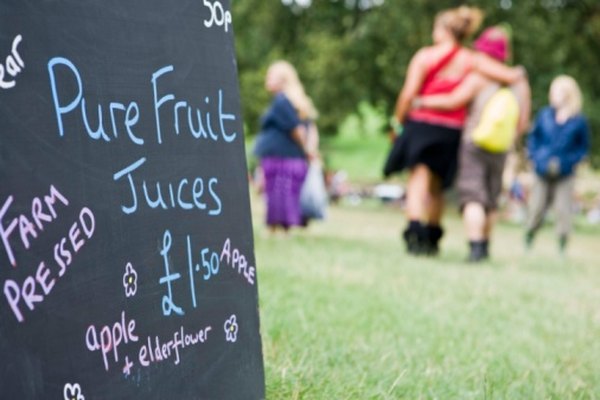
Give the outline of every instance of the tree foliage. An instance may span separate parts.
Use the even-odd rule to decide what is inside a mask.
[[[308,92],[320,111],[319,123],[323,132],[334,133],[345,117],[357,109],[358,104],[365,101],[385,109],[390,115],[398,92],[403,82],[409,60],[418,48],[431,42],[431,30],[434,17],[439,10],[463,4],[453,0],[316,0],[312,2],[300,2],[273,0],[232,0],[242,99],[249,133],[257,132],[259,117],[270,101],[263,84],[266,68],[274,59],[285,58],[296,66]],[[600,65],[600,3],[596,0],[534,0],[528,1],[506,0],[474,0],[469,3],[479,7],[486,12],[485,26],[502,22],[509,23],[513,32],[513,62],[527,67],[532,88],[534,111],[546,104],[549,85],[555,75],[566,73],[575,77],[581,85],[585,100],[584,112],[590,121],[594,135],[595,163],[600,166],[600,114],[600,80],[597,72]]]

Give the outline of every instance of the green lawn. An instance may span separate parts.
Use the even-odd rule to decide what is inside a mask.
[[[255,196],[253,202],[263,346],[268,399],[592,399],[600,397],[600,275],[597,250],[600,234],[597,229],[588,229],[575,235],[568,257],[559,258],[551,229],[544,230],[530,255],[522,250],[522,231],[516,226],[502,225],[497,229],[492,262],[475,266],[462,263],[466,251],[462,227],[456,214],[448,216],[442,254],[438,259],[413,258],[406,255],[399,240],[399,231],[404,222],[399,209],[372,203],[356,207],[342,205],[331,209],[327,221],[313,225],[306,231],[296,231],[289,237],[271,237],[262,225],[263,211],[260,198]]]
[[[347,172],[350,180],[354,183],[372,183],[381,180],[383,166],[391,144],[387,136],[381,136],[357,138],[329,137],[323,137],[321,140],[321,150],[325,158],[328,168],[334,170],[343,170]]]
[[[591,399],[600,398],[600,262],[600,229],[580,223],[566,258],[559,257],[552,229],[543,230],[531,253],[523,251],[521,226],[501,224],[495,232],[491,262],[475,266],[464,263],[466,246],[462,225],[456,212],[448,212],[442,254],[438,259],[408,257],[398,237],[405,222],[400,209],[370,201],[357,206],[343,205],[331,208],[327,220],[313,225],[306,231],[294,231],[290,237],[270,236],[263,225],[263,204],[259,196],[252,197],[259,285],[260,307],[268,399]],[[353,184],[371,184],[380,181],[381,168],[389,147],[386,137],[351,139],[337,137],[322,140],[322,149],[330,169],[345,170]]]

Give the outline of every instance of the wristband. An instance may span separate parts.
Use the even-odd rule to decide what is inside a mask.
[[[403,129],[403,125],[394,117],[390,120],[390,124],[393,131],[395,133],[398,135],[402,134]]]

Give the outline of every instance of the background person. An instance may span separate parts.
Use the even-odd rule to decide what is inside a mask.
[[[502,178],[507,154],[517,133],[524,133],[528,127],[531,107],[530,89],[525,76],[509,88],[514,97],[515,105],[513,113],[510,106],[501,100],[493,100],[503,86],[477,72],[473,72],[449,95],[426,96],[418,99],[415,103],[425,107],[441,109],[452,109],[470,103],[461,146],[459,152],[459,167],[457,184],[460,209],[462,213],[469,245],[469,261],[476,262],[489,258],[489,243],[502,186]],[[507,61],[509,54],[509,36],[505,29],[498,25],[485,30],[474,43],[474,48],[502,62]],[[482,129],[488,130],[489,134],[502,135],[510,135],[510,141],[506,141],[507,147],[490,149],[474,140],[474,133]]]
[[[308,128],[318,115],[311,100],[306,94],[295,69],[288,61],[277,61],[270,66],[266,75],[265,86],[268,91],[273,94],[273,101],[261,120],[261,131],[257,138],[254,151],[261,161],[261,168],[263,172],[266,203],[266,223],[272,231],[281,228],[286,231],[293,226],[301,225],[300,193],[307,171],[307,160],[314,157],[315,141],[306,140]]]
[[[443,231],[440,225],[444,207],[443,190],[452,186],[457,168],[457,153],[466,116],[466,107],[459,107],[453,110],[437,110],[422,108],[410,111],[412,101],[418,96],[451,93],[471,71],[475,70],[502,82],[514,82],[524,74],[523,70],[508,67],[490,57],[463,47],[461,43],[478,29],[483,17],[479,9],[464,6],[440,12],[435,19],[433,34],[434,45],[419,50],[411,60],[404,85],[399,95],[396,107],[396,118],[399,125],[404,125],[402,134],[398,136],[383,170],[386,176],[404,169],[409,169],[406,210],[408,225],[403,234],[409,254],[436,254]]]
[[[581,113],[582,97],[580,89],[576,81],[571,76],[561,75],[552,81],[549,93],[550,106],[542,109],[537,115],[534,127],[528,138],[528,155],[533,164],[535,173],[530,198],[525,241],[528,248],[532,245],[535,234],[542,224],[545,213],[550,204],[554,202],[556,216],[556,229],[561,253],[565,250],[571,228],[572,212],[576,165],[585,157],[589,150],[589,130],[587,122]]]

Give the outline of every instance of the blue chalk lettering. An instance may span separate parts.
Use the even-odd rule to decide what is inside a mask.
[[[220,199],[216,192],[213,189],[213,184],[217,184],[219,179],[215,178],[211,178],[208,185],[210,194],[217,206],[217,208],[209,211],[209,215],[220,215],[222,210],[222,204]]]
[[[174,122],[176,135],[180,133],[179,126],[179,116],[178,109],[187,106],[187,102],[185,101],[180,101],[175,104],[174,109]]]
[[[206,113],[206,122],[209,132],[209,134],[214,141],[218,140],[218,136],[213,132],[210,121],[210,113],[208,110]]]
[[[128,135],[132,142],[139,145],[143,145],[144,141],[142,138],[136,137],[134,133],[132,132],[131,127],[135,125],[139,120],[139,108],[136,102],[131,102],[127,108],[125,119],[125,124]],[[132,117],[132,111],[134,111],[134,115]]]
[[[81,98],[81,108],[84,125],[89,136],[93,139],[98,140],[102,138],[109,143],[110,139],[106,134],[103,125],[102,112],[102,106],[98,103],[98,127],[96,131],[93,131],[89,124],[88,118],[87,117],[86,102],[85,98]]]
[[[192,253],[191,246],[190,237],[191,236],[187,235],[187,239],[188,261],[188,265],[190,281],[190,286],[192,297],[192,303],[194,308],[196,308],[197,307],[195,291],[194,266],[197,269],[199,269],[199,266],[193,264],[192,257]]]
[[[151,81],[153,86],[155,116],[156,120],[157,138],[159,144],[162,144],[161,130],[160,125],[159,109],[165,102],[174,100],[175,96],[172,94],[168,94],[162,97],[158,101],[157,84],[157,79],[161,76],[168,72],[172,72],[174,69],[173,65],[169,65],[164,67],[153,73]]]
[[[203,210],[206,209],[207,205],[206,204],[201,202],[200,200],[203,194],[204,190],[204,184],[202,179],[197,177],[194,181],[192,188],[193,200],[196,207]]]
[[[50,78],[50,82],[55,110],[57,119],[59,133],[60,137],[64,136],[64,132],[62,119],[62,115],[68,113],[74,109],[81,100],[83,93],[81,77],[77,69],[72,62],[65,58],[61,57],[53,57],[48,63],[48,70]],[[74,100],[72,100],[67,106],[60,106],[59,101],[54,68],[57,65],[63,65],[69,68],[73,73],[77,81],[78,93]]]
[[[114,110],[118,110],[125,111],[126,109],[123,103],[112,102],[109,104],[109,108],[111,117],[111,123],[113,132],[113,136],[118,139],[118,131],[115,120]]]
[[[169,258],[168,254],[172,244],[172,239],[170,231],[166,230],[163,236],[163,247],[160,252],[163,257],[165,272],[165,276],[159,279],[159,284],[167,284],[167,295],[163,296],[162,303],[163,316],[169,316],[174,312],[179,315],[183,315],[185,314],[182,308],[177,306],[173,301],[172,286],[173,281],[180,279],[181,275],[178,273],[170,273],[169,264]]]
[[[180,181],[177,194],[177,198],[179,206],[183,209],[188,210],[192,209],[193,205],[190,203],[183,201],[181,195],[182,189],[186,184],[187,186],[188,182],[187,178],[185,178]]]
[[[160,207],[166,210],[167,206],[164,201],[161,191],[160,183],[158,182],[156,183],[157,199],[155,200],[151,199],[149,195],[147,185],[145,179],[143,182],[143,189],[145,196],[146,201],[149,207],[153,209],[156,208]]]
[[[193,111],[191,107],[188,107],[188,122],[190,131],[194,137],[194,138],[198,139],[202,137],[207,138],[208,136],[204,129],[202,122],[202,120],[200,110],[196,109],[196,115],[198,123],[198,128],[197,132],[194,128],[192,119],[192,115]]]
[[[236,115],[223,113],[223,95],[222,90],[219,90],[219,116],[221,133],[225,141],[231,143],[236,137],[237,133],[235,131],[230,135],[227,134],[225,130],[224,123],[225,120],[230,120],[235,121],[236,117],[234,116]]]
[[[122,210],[125,214],[131,214],[137,210],[137,197],[135,187],[131,173],[139,167],[146,161],[145,156],[132,164],[119,171],[113,175],[113,180],[115,181],[119,180],[123,175],[128,175],[128,179],[130,184],[131,194],[132,192],[133,205],[129,207],[121,206]]]
[[[169,191],[171,203],[171,207],[174,208],[176,207],[176,205],[174,193],[172,183],[170,183],[168,184],[169,188]]]

